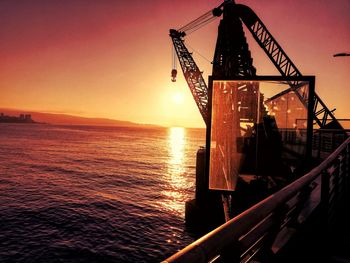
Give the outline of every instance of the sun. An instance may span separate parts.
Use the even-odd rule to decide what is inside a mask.
[[[184,102],[184,97],[183,93],[179,92],[175,92],[172,96],[172,99],[175,104],[183,104]]]

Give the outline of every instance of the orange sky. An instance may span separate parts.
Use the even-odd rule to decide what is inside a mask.
[[[165,0],[142,1],[86,0],[63,1],[59,0],[2,0],[0,4],[0,107],[64,113],[90,117],[101,117],[172,126],[204,127],[203,122],[179,69],[178,82],[174,83],[170,82],[171,58],[171,43],[168,33],[169,28],[178,28],[221,3],[220,1],[186,0],[169,1]],[[316,75],[316,90],[329,108],[337,107],[336,116],[343,118],[350,118],[350,90],[345,79],[350,75],[350,57],[333,58],[333,54],[341,52],[350,52],[350,2],[346,0],[329,1],[323,0],[290,0],[286,1],[272,0],[243,0],[236,2],[248,5],[256,12],[292,60],[303,74]],[[211,61],[215,44],[218,20],[203,29],[191,35],[185,41]],[[278,73],[254,41],[249,36],[248,38],[258,75]],[[206,77],[211,71],[211,64],[194,53],[195,59]]]

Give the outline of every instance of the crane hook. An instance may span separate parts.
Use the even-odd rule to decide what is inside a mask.
[[[177,72],[177,70],[176,69],[172,69],[171,74],[171,80],[172,82],[176,82]]]
[[[172,64],[171,79],[172,82],[176,82],[177,72],[176,54],[175,48],[173,45],[172,54]]]

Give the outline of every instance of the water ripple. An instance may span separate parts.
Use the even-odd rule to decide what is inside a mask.
[[[172,129],[158,128],[154,129],[80,126],[22,125],[0,125],[0,223],[0,262],[158,262],[192,241],[192,237],[184,228],[184,202],[193,197],[194,189],[195,159],[197,147],[204,144],[204,130],[186,130],[179,128]]]

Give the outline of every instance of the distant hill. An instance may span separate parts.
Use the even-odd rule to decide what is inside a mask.
[[[52,124],[69,125],[87,125],[110,126],[114,126],[135,127],[158,127],[160,126],[149,124],[140,124],[127,121],[123,121],[104,118],[92,118],[82,117],[65,114],[59,114],[38,112],[22,110],[12,109],[0,108],[0,113],[4,113],[5,115],[16,116],[23,114],[31,114],[32,119],[36,122]]]

